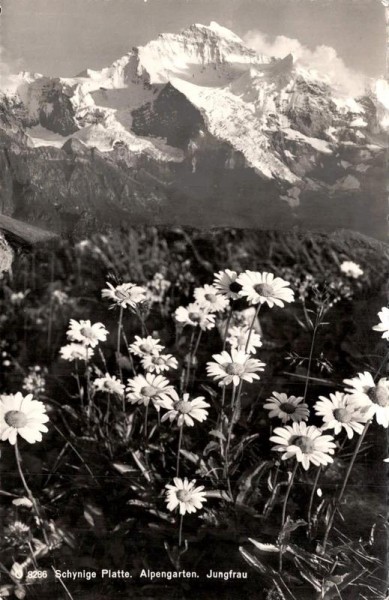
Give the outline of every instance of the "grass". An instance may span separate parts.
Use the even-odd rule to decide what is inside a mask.
[[[229,230],[203,232],[194,230],[142,228],[104,236],[98,235],[77,244],[61,241],[52,253],[41,249],[16,256],[12,274],[3,279],[0,320],[2,363],[0,377],[1,393],[21,392],[26,377],[37,364],[46,386],[36,394],[45,404],[50,418],[49,431],[38,444],[20,443],[20,467],[42,513],[43,526],[37,526],[30,509],[14,508],[7,494],[25,495],[11,446],[3,441],[1,518],[7,528],[18,519],[28,524],[30,534],[19,539],[7,532],[0,550],[6,591],[42,598],[61,592],[65,597],[88,598],[93,582],[66,582],[67,590],[52,576],[52,568],[89,569],[129,569],[136,574],[131,581],[99,581],[92,594],[107,597],[184,597],[195,592],[198,597],[235,597],[309,599],[325,592],[325,598],[385,598],[386,514],[383,458],[388,454],[385,430],[373,423],[360,448],[323,554],[320,546],[357,441],[339,437],[334,462],[320,473],[310,512],[309,505],[317,470],[296,468],[292,485],[293,462],[279,461],[268,438],[280,421],[270,419],[263,405],[274,390],[305,397],[310,409],[319,397],[343,388],[342,380],[365,370],[385,375],[385,344],[372,329],[382,304],[389,259],[386,247],[350,232],[339,234],[260,233]],[[260,379],[237,390],[232,408],[230,387],[225,394],[207,374],[206,363],[222,350],[223,340],[217,328],[191,338],[190,327],[177,327],[173,317],[176,307],[192,301],[193,288],[212,282],[214,272],[222,269],[271,271],[289,281],[297,299],[283,309],[262,307],[259,316],[263,345],[256,356],[267,365]],[[107,372],[126,381],[143,372],[140,359],[127,351],[135,335],[145,335],[145,327],[177,358],[180,367],[166,376],[180,393],[186,388],[191,397],[203,395],[210,406],[206,422],[179,431],[174,424],[162,423],[151,405],[147,415],[147,434],[143,406],[123,405],[121,398],[93,392],[91,381]],[[180,476],[198,480],[209,494],[203,511],[184,517],[182,546],[178,544],[178,520],[166,507],[163,490],[176,474],[178,437],[182,440],[179,458]],[[110,335],[97,349],[89,365],[66,362],[59,357],[70,318],[103,322]],[[155,301],[142,313],[124,310],[118,339],[118,312],[100,298],[107,281],[153,285]],[[146,581],[137,577],[143,568],[166,570],[195,569],[200,575],[199,581]],[[34,562],[49,575],[39,583],[26,578],[27,566],[21,581],[8,574],[14,562]],[[249,570],[249,580],[222,582],[204,578],[210,567],[218,571]],[[360,264],[364,274],[356,280],[341,274],[340,265],[347,259]],[[170,284],[161,292],[156,272]],[[312,324],[320,311],[317,331],[312,337]],[[243,300],[236,302],[235,310],[247,308]],[[311,412],[311,423],[320,426],[320,420]],[[262,544],[271,544],[277,551],[263,550]],[[50,538],[45,550],[44,534]],[[371,485],[373,472],[378,485]]]

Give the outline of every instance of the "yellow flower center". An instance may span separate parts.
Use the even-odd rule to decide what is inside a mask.
[[[94,337],[93,329],[90,327],[83,326],[80,330],[81,335],[89,339],[93,339]]]
[[[267,297],[271,297],[274,293],[273,287],[270,285],[266,283],[262,283],[254,285],[254,289],[260,296]]]
[[[151,343],[147,342],[145,343],[141,343],[139,347],[141,351],[147,353],[152,351],[153,347]]]
[[[312,453],[315,448],[314,440],[307,436],[295,436],[288,444],[293,445],[299,447],[304,454],[308,454]]]
[[[191,402],[182,400],[177,402],[176,402],[174,406],[177,411],[183,414],[188,414],[192,410],[192,406]]]
[[[215,303],[217,299],[217,297],[216,295],[211,293],[206,293],[208,294],[205,294],[204,298],[211,303]]]
[[[165,364],[165,360],[161,357],[153,357],[152,362],[156,365],[161,365]]]
[[[155,387],[151,385],[146,386],[142,387],[141,392],[142,395],[150,398],[154,396],[158,393],[158,388]]]
[[[229,286],[229,290],[233,293],[238,293],[241,291],[242,287],[240,284],[235,281],[233,281]]]
[[[381,385],[377,385],[379,386],[372,387],[368,390],[367,394],[372,402],[382,407],[389,407],[389,391],[387,387]]]
[[[225,372],[229,375],[236,375],[240,376],[241,375],[245,372],[245,368],[244,365],[232,362],[224,365]]]
[[[185,490],[181,489],[176,494],[177,497],[179,501],[183,502],[187,502],[190,501],[192,496],[190,491]]]
[[[349,410],[346,408],[338,408],[333,411],[333,414],[336,420],[342,423],[348,423],[353,420],[352,419],[353,412]]]
[[[115,293],[117,299],[121,301],[125,300],[129,300],[131,295],[130,291],[116,290]]]
[[[296,410],[296,406],[289,402],[284,402],[280,404],[280,410],[281,410],[287,414],[293,414]]]
[[[200,313],[196,312],[189,312],[188,315],[189,319],[193,322],[199,322],[200,320]]]
[[[27,417],[25,413],[21,411],[16,410],[12,410],[5,413],[4,418],[5,422],[10,426],[16,428],[23,428],[27,423]]]

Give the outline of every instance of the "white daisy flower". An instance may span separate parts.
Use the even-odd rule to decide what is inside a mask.
[[[164,414],[161,420],[162,421],[169,419],[171,422],[177,419],[177,423],[179,427],[185,425],[190,426],[194,425],[194,419],[202,423],[208,416],[208,410],[204,410],[211,405],[204,401],[204,397],[197,397],[191,400],[189,398],[189,394],[185,393],[181,399],[175,391],[171,398],[164,404],[163,408],[168,409],[168,412]]]
[[[357,279],[358,278],[363,275],[364,272],[358,264],[352,261],[343,261],[340,266],[340,269],[342,273],[351,278]]]
[[[33,507],[33,503],[32,502],[29,498],[25,497],[19,497],[21,498],[16,498],[12,500],[12,504],[15,506],[19,507],[21,506],[26,508],[30,508]]]
[[[277,445],[273,447],[274,451],[282,452],[281,460],[286,460],[294,456],[299,463],[300,462],[305,470],[309,469],[311,463],[316,466],[323,465],[327,465],[333,462],[332,454],[334,454],[336,446],[332,435],[323,435],[321,430],[314,426],[308,426],[304,421],[283,427],[279,427],[274,430],[274,435],[269,439]]]
[[[213,285],[220,293],[225,295],[229,299],[235,300],[239,298],[239,293],[243,287],[237,282],[238,274],[234,271],[227,269],[220,271],[214,275],[214,280]]]
[[[9,524],[5,530],[5,538],[9,540],[19,541],[24,543],[29,536],[30,531],[30,527],[26,524],[19,520],[15,520],[15,521]],[[31,507],[33,504],[31,501]]]
[[[209,285],[205,285],[202,287],[195,288],[194,292],[194,296],[199,306],[204,308],[208,311],[212,313],[221,312],[225,310],[229,305],[228,299],[223,295],[219,293],[218,289],[214,286]]]
[[[135,355],[141,357],[145,357],[151,355],[157,355],[164,350],[164,346],[158,343],[160,340],[154,338],[150,335],[144,338],[136,335],[135,340],[129,347],[130,352]]]
[[[258,348],[262,346],[262,342],[260,336],[253,331],[249,332],[251,331],[246,327],[242,327],[234,326],[228,329],[227,342],[231,345],[231,349],[232,348],[245,351],[249,354],[255,354]],[[249,343],[247,349],[246,346],[249,339]]]
[[[382,333],[382,338],[388,340],[389,340],[389,308],[385,307],[383,307],[381,311],[377,314],[380,319],[381,323],[380,323],[372,328],[374,330]]]
[[[9,298],[12,304],[19,305],[24,301],[27,296],[29,292],[28,290],[25,292],[13,292],[11,293]]]
[[[197,303],[192,303],[185,307],[178,307],[175,312],[175,317],[176,321],[185,325],[189,325],[194,327],[199,326],[203,330],[207,330],[212,329],[215,325],[215,315],[209,313],[206,309],[202,307]]]
[[[84,345],[79,343],[71,343],[61,347],[60,352],[61,358],[68,361],[73,361],[78,360],[87,361],[93,356],[94,352],[93,348]]]
[[[108,288],[102,289],[102,297],[113,301],[111,308],[118,306],[125,308],[129,307],[134,308],[140,303],[146,300],[146,290],[142,287],[132,283],[125,283],[115,286],[108,282],[107,283]]]
[[[250,306],[245,309],[240,311],[233,311],[231,315],[229,326],[229,333],[233,327],[235,327],[245,331],[249,330],[254,319],[254,324],[252,329],[252,333],[258,334],[261,339],[262,333],[262,329],[257,315],[255,318],[256,310],[255,306]],[[223,340],[225,335],[228,319],[228,318],[221,318],[223,319],[218,319],[217,326]]]
[[[31,368],[29,374],[23,379],[23,383],[22,388],[26,391],[33,394],[37,395],[43,393],[45,390],[45,384],[46,386],[45,378],[41,375],[39,371],[35,370],[35,368]]]
[[[129,380],[126,390],[126,396],[128,401],[133,404],[142,404],[146,406],[151,402],[159,412],[161,406],[164,406],[165,402],[169,401],[173,391],[173,388],[167,379],[160,375],[155,375],[147,372],[146,375],[137,375],[131,380]]]
[[[143,358],[141,362],[142,365],[145,370],[150,372],[161,373],[173,369],[177,369],[178,365],[178,361],[173,355],[169,354],[155,354],[151,355],[148,355]]]
[[[45,406],[42,402],[34,400],[31,393],[24,397],[19,391],[16,394],[0,396],[0,439],[3,441],[9,440],[10,444],[15,445],[18,434],[29,443],[34,443],[42,440],[42,432],[48,432],[48,427],[43,424],[49,421]]]
[[[164,275],[158,272],[154,274],[154,275],[152,280],[147,283],[146,292],[146,298],[151,304],[156,303],[162,303],[165,297],[167,292],[171,286],[171,282],[165,279]]]
[[[330,398],[319,396],[320,400],[313,406],[317,415],[322,417],[324,424],[321,429],[333,429],[336,435],[340,434],[343,428],[345,430],[349,439],[353,437],[354,432],[361,434],[367,420],[366,416],[359,411],[354,402],[352,396],[339,392],[335,392],[334,394],[330,393]]]
[[[104,392],[110,394],[115,394],[119,396],[123,396],[125,389],[124,385],[116,376],[112,376],[109,374],[107,374],[103,377],[97,378],[92,382],[93,388],[97,391]]]
[[[23,579],[24,575],[24,566],[18,562],[14,562],[10,570],[10,576],[16,579],[19,580]]]
[[[72,341],[81,343],[92,348],[96,347],[101,341],[106,341],[108,334],[107,330],[102,323],[96,323],[92,324],[90,320],[83,320],[77,321],[71,318],[69,328],[67,332],[68,338]]]
[[[355,399],[357,397],[366,402],[370,401],[368,393],[372,388],[375,388],[376,384],[373,377],[370,372],[364,371],[366,372],[360,373],[355,377],[348,379],[346,379],[342,382],[346,385],[345,390],[351,394],[352,394]]]
[[[54,290],[52,294],[52,297],[53,301],[57,302],[61,306],[71,301],[67,293],[60,290]]]
[[[239,385],[241,381],[246,381],[251,383],[254,379],[259,379],[258,371],[263,371],[266,365],[258,360],[252,358],[247,354],[242,351],[231,349],[231,352],[224,351],[220,354],[213,355],[212,358],[217,362],[207,362],[207,372],[209,376],[219,381],[219,385],[225,386],[231,383],[235,386]]]
[[[366,371],[358,374],[358,376],[351,379],[345,379],[344,382],[349,387],[345,388],[361,411],[365,415],[367,420],[375,416],[377,423],[386,428],[389,428],[389,379],[382,378],[376,383],[373,377],[370,373]]]
[[[289,286],[290,284],[281,278],[275,277],[273,273],[265,272],[261,273],[248,270],[238,277],[237,281],[242,287],[240,294],[241,297],[246,297],[251,304],[262,304],[267,303],[271,309],[274,305],[284,307],[284,301],[288,303],[294,301],[294,294],[292,290]]]
[[[275,417],[280,418],[283,423],[287,423],[288,421],[299,422],[308,420],[309,416],[309,408],[303,401],[303,397],[288,396],[284,393],[279,393],[274,391],[271,396],[264,405],[264,408],[270,411],[268,416],[271,418]]]
[[[204,492],[204,486],[195,487],[197,481],[193,480],[189,482],[187,478],[183,480],[177,477],[173,479],[174,485],[167,484],[165,487],[167,488],[166,497],[165,501],[166,501],[168,510],[173,511],[179,506],[179,514],[184,515],[187,513],[193,513],[201,509],[206,501],[206,492]]]

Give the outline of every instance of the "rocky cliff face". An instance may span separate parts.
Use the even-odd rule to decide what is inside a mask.
[[[179,223],[202,226],[219,225],[274,227],[349,227],[378,236],[385,236],[385,156],[389,90],[381,81],[363,98],[341,98],[322,76],[295,67],[291,54],[282,60],[259,56],[231,32],[213,23],[208,27],[196,24],[179,34],[163,34],[143,47],[136,48],[102,71],[87,70],[73,78],[50,78],[37,74],[21,73],[12,85],[0,92],[0,211],[63,233],[83,234],[87,230],[138,222]]]

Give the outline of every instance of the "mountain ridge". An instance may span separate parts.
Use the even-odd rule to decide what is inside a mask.
[[[324,216],[325,205],[321,208],[323,219],[312,218],[314,209],[324,202],[340,211],[341,226],[345,226],[355,196],[358,216],[363,212],[363,196],[367,196],[375,210],[365,231],[371,233],[381,218],[378,214],[384,191],[384,164],[389,108],[389,88],[382,79],[374,83],[363,97],[355,98],[340,96],[324,76],[296,66],[291,53],[280,59],[258,55],[231,31],[212,21],[209,27],[197,23],[177,34],[162,34],[144,46],[135,48],[102,70],[86,69],[74,78],[49,77],[39,74],[21,73],[0,94],[0,123],[2,160],[8,165],[0,179],[1,210],[38,220],[33,207],[48,205],[45,226],[64,231],[57,213],[71,211],[80,231],[99,225],[106,195],[107,213],[116,210],[130,219],[154,218],[155,222],[182,220],[201,224],[197,214],[199,206],[213,216],[211,223],[205,218],[205,224],[233,224],[234,219],[258,226],[272,227],[273,212],[277,215],[275,224],[333,227],[334,217]],[[51,162],[52,182],[45,182],[43,171],[45,160]],[[54,193],[55,181],[62,183]],[[76,173],[79,189],[73,184]],[[234,193],[239,205],[234,207]],[[238,208],[245,212],[241,219]]]

